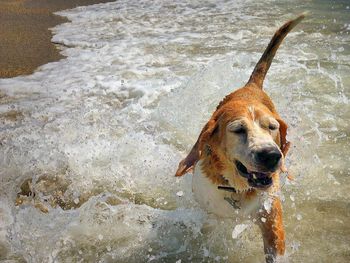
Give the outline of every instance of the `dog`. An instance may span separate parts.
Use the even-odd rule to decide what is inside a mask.
[[[181,176],[193,170],[192,187],[195,197],[199,204],[209,212],[220,217],[233,217],[250,218],[257,223],[261,230],[263,239],[266,263],[275,262],[277,257],[285,254],[285,232],[283,227],[281,202],[279,197],[280,187],[280,172],[286,172],[284,161],[290,145],[286,138],[288,126],[279,115],[271,99],[263,90],[263,82],[277,50],[285,37],[307,14],[303,13],[293,20],[287,22],[277,30],[254,69],[247,83],[241,88],[228,95],[220,102],[212,116],[203,128],[197,141],[186,158],[180,162],[175,176]]]

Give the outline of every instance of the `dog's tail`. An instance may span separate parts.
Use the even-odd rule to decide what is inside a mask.
[[[308,14],[305,12],[300,15],[296,18],[287,22],[281,27],[277,30],[257,64],[254,69],[247,84],[253,83],[257,85],[258,87],[262,89],[263,83],[265,77],[278,48],[288,33]]]

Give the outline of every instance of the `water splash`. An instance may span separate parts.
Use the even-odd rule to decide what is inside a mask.
[[[347,234],[349,188],[347,182],[349,170],[346,158],[349,145],[348,132],[349,63],[350,59],[349,28],[344,26],[347,14],[340,1],[336,4],[268,1],[201,2],[163,1],[127,1],[83,7],[60,13],[73,21],[53,29],[55,42],[60,44],[66,59],[43,66],[33,75],[0,81],[0,179],[0,259],[36,262],[98,261],[141,262],[255,262],[257,258],[262,259],[262,241],[258,230],[254,227],[243,232],[233,241],[231,235],[234,223],[211,218],[199,208],[192,196],[190,174],[179,180],[172,177],[178,162],[194,141],[200,129],[222,97],[245,82],[274,30],[283,22],[292,17],[286,10],[312,10],[315,14],[288,37],[279,52],[267,77],[266,88],[282,115],[290,125],[289,139],[294,143],[287,163],[297,179],[283,188],[285,222],[287,233],[288,261],[298,261],[311,258],[319,262],[330,261],[336,254],[341,262],[347,262]]]

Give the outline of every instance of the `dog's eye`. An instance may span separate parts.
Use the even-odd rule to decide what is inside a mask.
[[[268,125],[270,126],[268,128],[273,131],[278,129],[278,125],[272,123]]]
[[[231,123],[228,126],[228,130],[229,132],[241,135],[241,134],[245,134],[247,133],[247,129],[245,124],[241,121],[235,121]]]
[[[238,134],[245,134],[246,133],[246,129],[245,128],[241,126],[242,127],[238,127],[236,128],[231,130],[233,133]]]

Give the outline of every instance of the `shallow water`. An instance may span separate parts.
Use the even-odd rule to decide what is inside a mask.
[[[53,28],[55,42],[61,44],[62,52],[68,58],[44,66],[31,76],[0,80],[0,259],[16,262],[151,262],[186,262],[263,262],[262,241],[257,227],[249,227],[234,240],[231,235],[235,223],[211,218],[198,206],[191,193],[191,174],[179,179],[173,177],[179,161],[192,146],[200,129],[223,96],[244,84],[273,33],[282,23],[307,9],[312,14],[290,34],[282,45],[267,76],[265,88],[274,100],[279,111],[289,125],[289,139],[293,144],[287,162],[295,180],[283,186],[284,219],[287,233],[287,253],[282,262],[350,262],[350,198],[348,154],[349,145],[350,45],[350,4],[345,1],[295,1],[288,3],[280,1],[125,1],[77,8],[59,13],[73,21]]]

